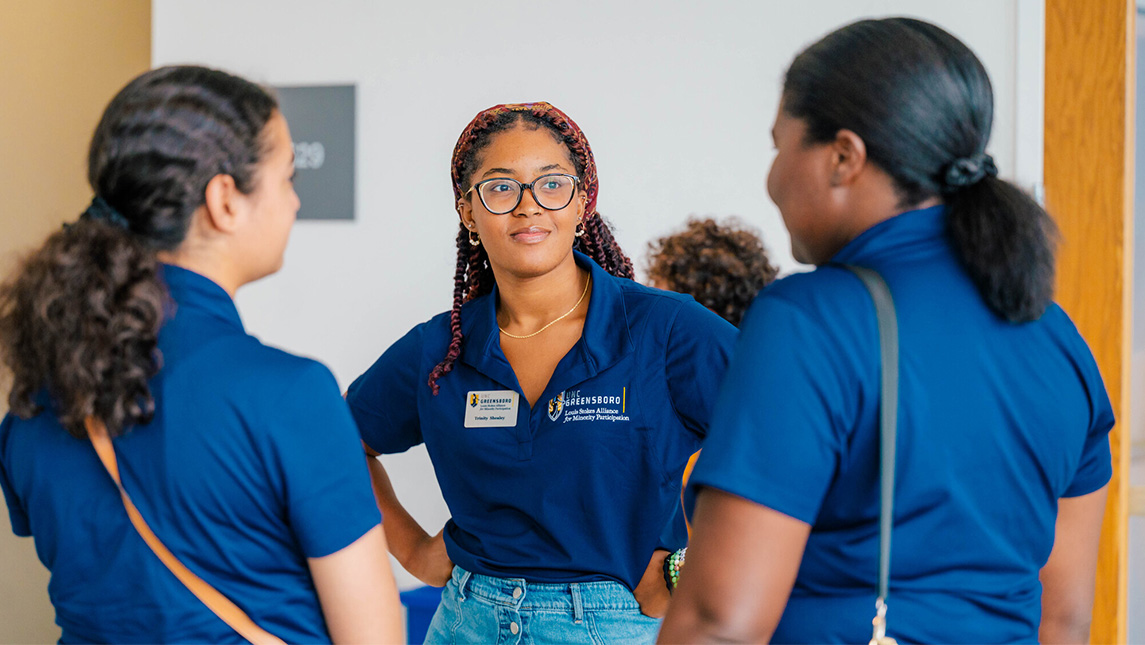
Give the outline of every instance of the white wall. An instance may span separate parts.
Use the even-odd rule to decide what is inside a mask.
[[[786,233],[763,185],[772,154],[769,132],[785,67],[800,49],[834,28],[860,17],[907,14],[935,21],[966,41],[984,61],[996,89],[996,118],[991,150],[1004,174],[1028,184],[1041,181],[1042,3],[1038,0],[961,0],[957,3],[879,0],[672,2],[590,0],[586,2],[519,1],[480,3],[452,0],[409,2],[248,0],[155,0],[153,8],[153,63],[192,62],[221,67],[271,85],[354,83],[358,86],[357,222],[300,222],[295,229],[282,273],[242,290],[237,300],[248,329],[266,342],[321,359],[331,367],[344,387],[412,326],[450,307],[456,223],[448,169],[455,138],[477,112],[496,103],[547,100],[568,113],[584,130],[596,153],[601,184],[599,210],[613,222],[618,241],[642,267],[647,242],[679,226],[689,214],[737,215],[761,229],[770,251],[785,270],[793,269]],[[401,497],[427,529],[437,530],[448,517],[423,449],[385,459]]]

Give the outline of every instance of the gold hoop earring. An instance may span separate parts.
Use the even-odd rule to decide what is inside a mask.
[[[470,230],[468,240],[470,245],[474,247],[480,246],[481,242],[478,234],[474,231]]]

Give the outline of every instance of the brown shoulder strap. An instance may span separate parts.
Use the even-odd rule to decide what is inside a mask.
[[[255,645],[281,645],[283,641],[258,626],[236,605],[207,583],[193,573],[174,556],[151,530],[131,500],[122,484],[113,445],[103,422],[88,416],[84,421],[89,438],[105,468],[118,487],[126,511],[137,532],[166,567],[208,608],[246,640]]]

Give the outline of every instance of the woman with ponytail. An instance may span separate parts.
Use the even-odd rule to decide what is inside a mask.
[[[401,452],[424,442],[453,517],[431,538],[401,507],[378,460],[370,462],[376,493],[387,518],[392,552],[403,566],[426,583],[447,587],[428,633],[427,642],[650,642],[655,637],[668,595],[663,564],[669,551],[683,545],[658,540],[680,500],[680,476],[706,431],[717,386],[730,354],[735,328],[688,297],[647,288],[632,281],[633,269],[596,208],[599,182],[587,138],[570,118],[547,103],[500,105],[481,112],[461,134],[453,154],[452,175],[459,222],[453,308],[414,329],[388,349],[349,389],[348,400],[369,454]]]
[[[690,481],[698,490],[687,566],[660,637],[666,642],[852,642],[867,638],[875,614],[880,544],[880,343],[873,297],[846,264],[874,270],[886,280],[898,314],[897,432],[886,634],[902,642],[1087,642],[1100,527],[1111,463],[1107,435],[1115,418],[1089,347],[1052,297],[1056,228],[1044,209],[1002,178],[986,150],[992,125],[993,93],[984,67],[966,45],[933,24],[902,18],[861,21],[839,29],[802,51],[788,69],[772,134],[777,152],[766,184],[791,235],[794,256],[818,268],[778,281],[760,294],[747,314],[704,449]]]
[[[232,298],[239,287],[278,271],[299,204],[293,185],[293,155],[289,129],[272,96],[257,85],[220,71],[188,66],[151,70],[129,83],[107,107],[91,142],[87,177],[96,196],[78,221],[55,233],[0,286],[0,358],[12,377],[9,414],[0,425],[0,481],[15,534],[34,537],[38,556],[51,573],[49,590],[64,642],[305,642],[401,640],[399,605],[365,465],[357,454],[357,433],[331,373],[318,363],[264,346],[245,332]],[[235,605],[234,610],[208,609],[210,588]],[[185,582],[188,573],[208,588]],[[144,541],[151,532],[161,545]]]

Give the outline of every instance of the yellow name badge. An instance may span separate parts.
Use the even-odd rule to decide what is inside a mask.
[[[464,427],[469,428],[496,427],[515,427],[517,422],[517,414],[519,397],[518,393],[512,390],[503,390],[499,391],[471,391],[467,393],[465,405],[465,420]]]

